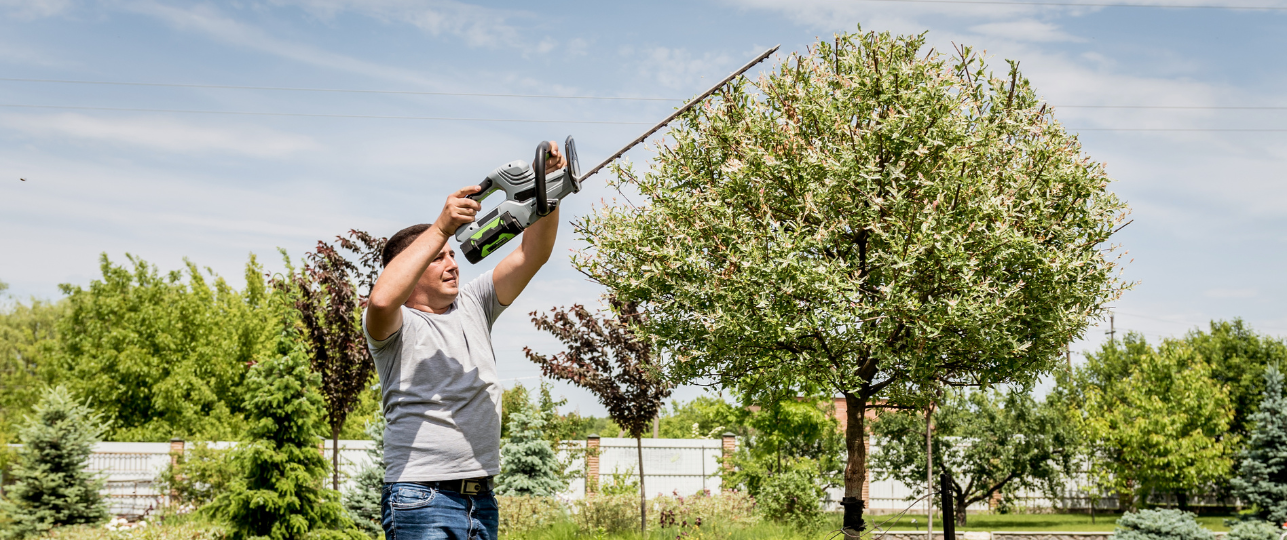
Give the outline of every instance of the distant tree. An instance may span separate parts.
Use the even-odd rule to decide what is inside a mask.
[[[509,437],[503,440],[501,451],[501,472],[496,485],[496,494],[506,496],[537,496],[546,497],[555,495],[566,487],[562,474],[562,468],[554,448],[544,436],[543,429],[546,425],[545,416],[540,410],[525,410],[510,413]]]
[[[745,423],[748,411],[742,407],[737,407],[718,396],[703,395],[683,403],[677,401],[672,403],[669,411],[665,411],[660,420],[660,437],[665,438],[719,438],[725,432],[731,432],[740,436],[747,436],[751,433]]]
[[[989,501],[997,494],[1018,487],[1046,489],[1048,493],[1057,492],[1064,479],[1074,473],[1077,443],[1075,430],[1067,424],[1061,411],[1048,403],[1035,401],[1030,392],[1014,390],[1004,392],[979,390],[974,392],[947,392],[933,415],[932,446],[936,469],[949,471],[954,480],[952,494],[956,525],[966,526],[968,506],[978,502]],[[920,413],[891,412],[880,415],[873,425],[873,434],[877,448],[872,457],[874,468],[910,487],[912,497],[924,496],[926,471],[925,418]]]
[[[1228,389],[1214,377],[1211,366],[1187,343],[1169,339],[1154,350],[1139,334],[1131,333],[1123,340],[1106,342],[1098,353],[1086,354],[1087,360],[1057,393],[1069,412],[1089,450],[1098,487],[1118,494],[1122,508],[1135,508],[1148,493],[1174,493],[1182,509],[1187,507],[1187,493],[1228,477],[1239,440],[1228,432],[1234,413]]]
[[[257,363],[247,379],[247,440],[234,450],[232,458],[244,476],[233,480],[227,490],[206,507],[208,511],[226,521],[230,540],[294,540],[306,537],[316,540],[355,539],[367,540],[366,535],[354,527],[340,501],[339,493],[322,487],[328,472],[327,461],[317,450],[318,422],[323,413],[324,402],[316,389],[321,379],[309,370],[306,350],[289,328],[279,336],[276,355]]]
[[[338,248],[319,240],[315,251],[306,255],[306,263],[303,268],[284,277],[291,282],[277,284],[291,290],[309,348],[312,368],[321,376],[321,391],[326,403],[326,418],[331,430],[332,448],[336,450],[343,426],[372,379],[374,364],[361,329],[361,310],[379,271],[380,253],[387,239],[374,237],[362,231],[351,230],[347,237],[337,237]],[[339,490],[339,452],[332,451],[333,489]],[[355,255],[356,263],[340,253],[340,248]]]
[[[245,289],[236,291],[222,278],[187,261],[185,270],[160,274],[156,267],[130,255],[128,266],[115,265],[104,255],[101,259],[102,278],[93,280],[87,288],[63,284],[67,312],[56,324],[60,343],[56,364],[68,389],[83,397],[111,423],[108,439],[131,441],[167,441],[174,436],[190,440],[233,440],[245,432],[243,413],[245,375],[256,358],[272,350],[282,313],[280,304],[272,304],[262,268],[252,254],[245,268]]]
[[[1187,333],[1182,339],[1211,366],[1212,377],[1227,386],[1233,407],[1234,415],[1230,425],[1230,432],[1245,439],[1250,432],[1252,423],[1250,417],[1256,411],[1265,387],[1264,370],[1271,365],[1287,365],[1287,345],[1283,340],[1256,332],[1239,318],[1231,321],[1211,321],[1207,332],[1196,329]]]
[[[365,427],[365,435],[375,443],[368,451],[369,464],[362,468],[353,479],[353,488],[344,494],[343,502],[351,518],[358,527],[374,538],[378,539],[383,537],[381,499],[386,469],[383,461],[384,447],[384,431],[386,423],[383,411],[379,410],[371,416]]]
[[[752,497],[759,497],[763,486],[774,483],[773,477],[790,474],[794,480],[783,480],[784,485],[796,485],[805,475],[820,488],[843,485],[844,451],[844,438],[830,401],[813,398],[799,399],[793,396],[779,396],[756,407],[743,407],[738,412],[738,422],[746,427],[742,443],[730,459],[734,470],[721,473],[722,481],[728,486],[744,490]]]
[[[641,331],[669,354],[666,369],[672,381],[707,380],[751,394],[786,388],[808,395],[841,393],[847,400],[844,526],[851,537],[862,529],[860,498],[866,473],[865,414],[869,407],[924,409],[942,387],[1028,384],[1061,364],[1064,350],[1124,289],[1111,240],[1129,208],[1112,192],[1103,166],[1085,154],[1075,134],[1062,127],[1012,60],[1007,71],[993,74],[980,56],[964,45],[949,55],[926,46],[925,37],[858,31],[813,44],[805,54],[791,55],[757,81],[736,80],[672,125],[646,175],[619,166],[617,182],[643,198],[588,214],[576,226],[589,247],[574,256],[573,266],[646,315]]]
[[[607,409],[610,417],[627,433],[636,440],[639,460],[641,531],[646,532],[646,502],[641,437],[661,409],[663,401],[671,394],[672,386],[658,376],[652,345],[646,337],[637,335],[634,330],[640,323],[641,316],[636,305],[609,297],[612,312],[599,318],[578,304],[567,310],[557,309],[550,315],[530,314],[537,329],[549,331],[569,349],[553,356],[542,355],[525,346],[524,351],[529,359],[541,366],[544,376],[568,381],[592,392]]]
[[[1287,524],[1287,397],[1284,393],[1284,378],[1282,372],[1275,366],[1270,365],[1264,372],[1264,389],[1257,413],[1250,415],[1249,423],[1253,426],[1242,458],[1239,476],[1232,480],[1234,491],[1243,501],[1252,504],[1258,517],[1276,524]]]
[[[106,502],[99,493],[105,482],[86,470],[87,460],[106,427],[100,416],[87,406],[76,401],[65,387],[56,387],[45,391],[33,414],[19,429],[19,438],[23,446],[18,452],[18,461],[12,473],[14,484],[7,489],[7,500],[0,502],[0,510],[13,521],[2,533],[4,538],[19,539],[42,535],[55,526],[98,523],[108,518]]]
[[[0,445],[14,441],[17,425],[39,400],[44,386],[58,384],[64,376],[54,363],[58,344],[57,322],[66,312],[66,301],[49,302],[33,298],[25,303],[14,299],[0,300]],[[9,286],[0,281],[0,294]]]

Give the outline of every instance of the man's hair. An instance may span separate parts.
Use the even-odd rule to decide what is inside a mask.
[[[381,253],[382,259],[382,267],[387,267],[391,261],[417,239],[419,235],[429,229],[430,224],[417,224],[403,229],[394,234],[386,243]]]

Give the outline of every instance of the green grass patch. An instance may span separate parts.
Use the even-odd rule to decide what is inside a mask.
[[[1091,516],[1084,514],[970,514],[967,518],[967,526],[957,527],[957,531],[1057,531],[1080,532],[1108,532],[1114,530],[1117,520],[1121,514],[1113,513],[1096,514],[1093,523]],[[893,515],[885,515],[865,516],[869,526],[881,525],[885,530],[926,530],[926,515],[904,514],[895,520]],[[1204,515],[1197,518],[1198,523],[1210,530],[1218,532],[1227,532],[1229,528],[1222,523],[1224,519],[1237,518],[1233,515]],[[936,531],[941,531],[943,526],[941,516],[935,514],[934,527]],[[839,524],[839,517],[835,517],[836,523]]]

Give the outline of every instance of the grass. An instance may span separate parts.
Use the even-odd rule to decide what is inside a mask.
[[[1093,524],[1090,515],[1080,514],[970,514],[967,518],[967,526],[957,527],[957,531],[1036,531],[1105,532],[1112,531],[1120,514],[1096,514]],[[894,516],[866,516],[868,526],[883,524],[882,528],[889,530],[925,530],[926,518],[924,514],[916,515],[906,514],[893,521]],[[1197,521],[1207,529],[1218,532],[1228,531],[1228,527],[1223,524],[1224,519],[1237,517],[1233,515],[1199,515]],[[934,527],[937,532],[942,530],[941,516],[936,515]]]

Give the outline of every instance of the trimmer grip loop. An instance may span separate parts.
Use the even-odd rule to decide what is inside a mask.
[[[537,148],[533,165],[535,176],[536,204],[537,216],[544,216],[550,213],[550,209],[548,203],[548,194],[546,180],[546,161],[550,151],[550,146],[548,141],[542,141]]]
[[[489,177],[485,177],[483,181],[479,185],[479,190],[475,193],[465,196],[468,198],[477,202],[481,202],[489,193],[493,185],[493,180]]]

